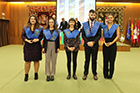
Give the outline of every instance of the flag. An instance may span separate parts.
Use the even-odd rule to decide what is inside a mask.
[[[135,40],[137,39],[137,29],[136,22],[138,21],[135,20],[134,30],[133,33],[133,38],[135,44]]]
[[[128,28],[127,33],[127,38],[126,38],[130,43],[131,41],[131,36],[130,38],[131,31],[130,27],[131,25],[131,21],[129,20]]]
[[[137,33],[137,43],[139,43],[139,31],[140,27],[139,29],[140,23],[140,19],[138,22]]]
[[[131,26],[131,42],[132,44],[134,40],[133,39],[133,30],[134,24],[133,26],[133,21],[132,19]]]

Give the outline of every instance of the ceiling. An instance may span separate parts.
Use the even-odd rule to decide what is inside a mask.
[[[140,0],[95,0],[98,2],[129,2],[136,3],[140,3]],[[30,2],[35,1],[45,1],[52,2],[56,2],[58,0],[5,0],[9,2],[13,1],[17,1],[15,2],[20,1]]]
[[[56,2],[58,0],[6,0],[9,2],[15,1],[18,2],[18,1],[23,2],[29,2],[36,1],[40,1],[47,2],[45,1],[50,2]]]

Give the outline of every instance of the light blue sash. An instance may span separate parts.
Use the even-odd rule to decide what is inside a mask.
[[[38,38],[40,34],[43,29],[43,27],[42,27],[39,29],[35,29],[34,33],[31,33],[33,32],[29,29],[31,28],[28,28],[24,27],[25,32],[28,38],[31,39],[37,39]]]
[[[68,39],[74,38],[78,37],[77,36],[80,32],[81,31],[75,30],[71,33],[72,32],[68,29],[67,29],[65,30],[64,31],[64,32],[66,36]]]
[[[99,27],[100,27],[100,23],[96,21],[95,21],[94,25],[91,30],[90,32],[90,27],[88,23],[88,22],[83,23],[84,30],[86,35],[86,37],[94,37],[98,31]]]
[[[120,26],[116,24],[113,24],[111,28],[110,29],[109,31],[108,29],[108,25],[104,25],[103,28],[103,33],[105,38],[111,38],[116,30],[116,29]]]
[[[51,33],[49,29],[44,29],[43,31],[45,36],[47,40],[50,40],[55,41],[57,38],[59,34],[56,30],[51,34]]]

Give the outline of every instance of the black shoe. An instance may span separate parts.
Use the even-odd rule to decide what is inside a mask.
[[[71,77],[69,74],[67,77],[68,81]]]
[[[87,76],[85,74],[82,79],[85,80],[87,79]]]
[[[46,81],[50,81],[50,76],[47,76]]]
[[[108,76],[107,79],[112,79],[112,77],[110,76]]]
[[[108,77],[106,76],[104,76],[104,79],[108,79]]]
[[[28,74],[25,74],[25,76],[24,81],[27,82],[28,80]]]
[[[75,75],[73,75],[73,77],[76,81],[77,80],[77,76]]]
[[[93,78],[95,78],[93,79],[97,81],[98,79],[97,75],[96,74]]]
[[[35,73],[35,75],[34,79],[37,80],[38,78],[38,73]]]
[[[54,81],[54,75],[53,77],[52,75],[50,80],[53,81]]]

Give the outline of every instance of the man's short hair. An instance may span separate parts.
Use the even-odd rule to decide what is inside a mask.
[[[88,12],[91,13],[97,13],[92,9]]]

